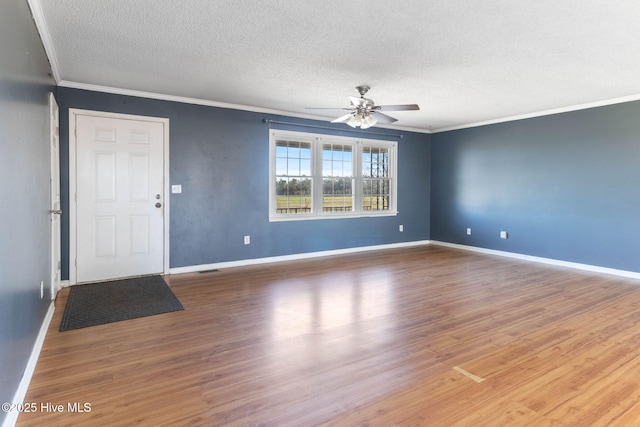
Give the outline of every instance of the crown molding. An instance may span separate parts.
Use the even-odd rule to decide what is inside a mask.
[[[58,62],[54,47],[46,21],[44,17],[44,14],[40,0],[26,0],[31,11],[38,32],[39,32],[45,52],[48,58],[52,72],[52,75],[57,85],[60,81],[60,76]]]
[[[327,122],[327,117],[309,114],[297,113],[288,111],[201,99],[127,89],[62,80],[58,82],[58,86],[107,93],[169,101],[183,103],[207,106],[285,116]],[[425,129],[412,127],[381,125],[377,125],[373,128],[379,128],[427,134],[434,134],[451,131],[478,127],[563,113],[588,109],[640,100],[640,93],[611,99],[558,108],[488,120],[447,127],[432,129]]]
[[[438,133],[477,127],[508,122],[564,113],[618,104],[640,100],[640,94],[636,94],[627,96],[592,102],[570,106],[540,111],[518,115],[465,124],[433,129],[432,133]]]
[[[160,100],[230,109],[291,117],[328,122],[328,117],[309,114],[298,113],[282,110],[259,107],[215,101],[203,99],[157,93],[105,86],[62,80],[58,82],[58,86],[62,87],[92,91]],[[383,128],[393,130],[401,130],[418,133],[429,134],[432,132],[424,129],[410,127],[378,125],[374,128]]]

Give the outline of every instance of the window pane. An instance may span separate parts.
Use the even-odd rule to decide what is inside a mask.
[[[353,148],[351,145],[327,144],[323,144],[323,177],[353,177],[353,171],[352,154]]]
[[[300,174],[300,168],[299,159],[294,159],[290,158],[288,161],[287,171],[287,175],[294,175],[299,176]]]
[[[343,158],[343,147],[341,146],[333,146],[333,161],[336,162],[341,162]]]
[[[372,172],[371,167],[372,169],[370,147],[363,147],[362,156],[362,176],[364,177],[368,177],[372,176]]]
[[[362,173],[363,177],[371,177],[386,178],[390,176],[389,163],[389,149],[382,147],[364,147],[362,157]]]
[[[287,159],[285,158],[276,158],[276,175],[286,175],[287,173]]]
[[[323,160],[323,176],[331,176],[332,174],[332,162],[329,160]]]
[[[300,151],[299,147],[300,143],[296,142],[290,142],[288,151],[287,156],[290,158],[300,158]]]
[[[311,157],[311,144],[309,143],[301,143],[300,146],[300,157],[304,159],[310,159]]]
[[[352,187],[353,183],[351,178],[325,178],[323,181],[323,212],[348,212],[354,210],[353,202]]]
[[[287,156],[287,151],[286,142],[282,141],[277,141],[276,144],[276,157],[282,157],[286,158]]]
[[[384,210],[388,210],[390,205],[390,195],[389,191],[390,187],[390,180],[386,179],[363,179],[363,210],[372,210],[377,211]]]
[[[332,160],[332,156],[331,145],[329,144],[323,144],[323,150],[322,152],[323,160]]]
[[[341,176],[353,176],[353,163],[350,161],[346,161],[344,162],[343,163],[343,175]]]
[[[310,159],[301,159],[300,162],[300,175],[307,176],[311,176],[311,163]]]
[[[311,196],[312,180],[307,178],[303,179],[291,178],[278,178],[276,182],[276,213],[285,214],[298,214],[311,212]]]

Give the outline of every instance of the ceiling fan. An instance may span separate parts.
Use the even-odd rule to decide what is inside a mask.
[[[345,108],[307,108],[310,109],[320,109],[345,110],[350,112],[330,122],[332,123],[345,123],[354,128],[359,127],[363,129],[369,128],[377,123],[392,123],[398,120],[381,112],[382,111],[396,111],[419,110],[418,104],[388,105],[375,105],[374,101],[363,96],[369,91],[370,87],[365,85],[355,87],[360,94],[360,98],[350,95],[351,105]]]

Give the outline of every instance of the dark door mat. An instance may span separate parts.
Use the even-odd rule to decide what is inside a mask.
[[[81,285],[76,285],[71,287],[59,331],[64,331],[148,316],[185,309],[160,275],[143,277]]]

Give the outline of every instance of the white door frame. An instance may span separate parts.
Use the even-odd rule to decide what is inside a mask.
[[[61,287],[61,213],[60,198],[61,190],[59,148],[59,108],[53,93],[49,91],[49,126],[50,148],[50,215],[51,219],[50,224],[50,260],[51,264],[50,281],[50,297],[53,301]]]
[[[163,273],[168,275],[170,266],[169,259],[170,250],[169,243],[169,202],[170,198],[169,171],[169,118],[163,118],[124,114],[78,109],[69,109],[69,230],[69,283],[74,286],[77,282],[77,268],[76,264],[77,256],[77,164],[76,152],[77,150],[76,115],[95,116],[107,118],[157,122],[164,125],[163,139],[164,153],[164,164],[163,171],[164,189],[163,206],[164,236]]]

